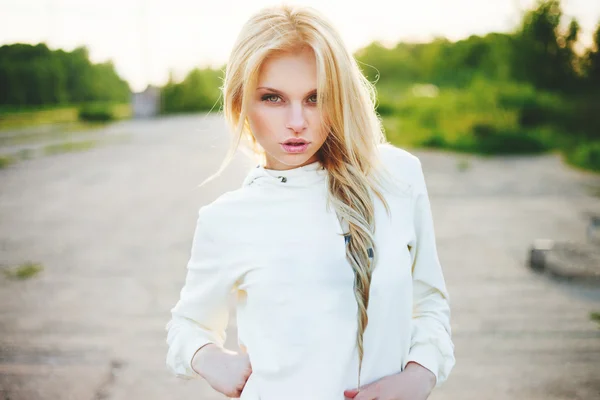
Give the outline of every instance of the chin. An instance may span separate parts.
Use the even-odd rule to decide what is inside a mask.
[[[301,154],[285,154],[281,159],[281,161],[287,163],[285,164],[294,165],[298,165],[302,164],[306,162],[314,156],[314,154],[303,153]]]
[[[291,167],[296,167],[301,165],[305,163],[314,156],[314,153],[306,153],[294,154],[284,153],[276,157],[275,161],[281,164]]]

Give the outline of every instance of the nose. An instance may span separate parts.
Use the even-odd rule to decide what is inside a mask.
[[[304,116],[304,110],[302,105],[292,104],[290,108],[290,112],[288,118],[286,126],[287,128],[292,129],[296,132],[300,132],[307,128],[307,122]]]

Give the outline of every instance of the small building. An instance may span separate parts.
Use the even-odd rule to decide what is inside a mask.
[[[160,88],[150,85],[144,90],[145,91],[132,93],[131,100],[132,112],[133,118],[149,118],[158,115],[160,111]]]

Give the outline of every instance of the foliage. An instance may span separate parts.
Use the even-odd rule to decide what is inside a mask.
[[[388,139],[399,144],[495,154],[512,153],[536,153],[556,149],[563,151],[568,161],[586,168],[597,169],[598,144],[600,138],[600,23],[594,34],[594,44],[580,55],[574,51],[580,29],[577,20],[564,21],[559,0],[540,0],[534,8],[526,12],[520,25],[513,33],[492,33],[482,37],[474,36],[453,43],[441,38],[428,43],[400,43],[390,49],[375,42],[355,53],[366,77],[376,83],[378,92],[378,111],[382,118]],[[429,96],[419,95],[415,87],[434,84],[438,93]]]
[[[570,163],[583,168],[600,172],[600,141],[586,143],[586,142],[581,143],[573,148],[566,151],[566,158]]]
[[[59,105],[67,103],[77,103],[93,101],[103,101],[124,102],[129,100],[130,90],[128,84],[116,74],[113,63],[109,61],[104,63],[92,64],[89,59],[88,50],[84,47],[80,47],[70,52],[59,50],[51,50],[43,43],[35,45],[23,44],[4,45],[0,47],[0,88],[0,105],[18,107],[49,105]]]
[[[80,107],[78,114],[78,119],[82,121],[101,122],[106,122],[111,121],[116,119],[113,108],[111,104],[97,103],[93,104],[87,104]]]
[[[222,74],[221,70],[208,68],[203,69],[194,69],[190,71],[183,81],[179,83],[175,83],[171,73],[169,81],[162,89],[162,112],[166,113],[181,112],[207,111],[221,108],[220,97],[220,79]]]
[[[539,1],[536,9],[531,10],[525,14],[522,25],[515,35],[516,38],[513,63],[514,77],[520,80],[532,83],[536,88],[552,90],[561,90],[565,91],[577,89],[579,75],[578,61],[574,48],[580,29],[576,20],[572,20],[566,30],[561,30],[562,11],[558,0]]]
[[[388,139],[402,145],[417,146],[451,149],[461,151],[472,151],[489,154],[500,153],[537,153],[558,147],[559,136],[550,118],[554,109],[559,109],[564,105],[561,97],[551,93],[541,93],[528,85],[509,83],[499,84],[483,80],[476,80],[465,89],[441,88],[437,97],[422,97],[412,94],[410,90],[406,91],[404,97],[396,101],[385,100],[387,104],[392,103],[394,108],[383,120]],[[542,110],[544,118],[528,125],[523,124],[523,117],[530,108]]]

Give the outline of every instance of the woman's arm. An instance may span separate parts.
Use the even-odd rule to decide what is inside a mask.
[[[202,354],[201,350],[194,360],[195,353],[204,346],[211,343],[222,349],[227,336],[225,332],[229,319],[228,298],[235,286],[235,278],[233,273],[227,269],[227,250],[214,239],[213,227],[207,214],[208,207],[204,206],[199,209],[189,260],[187,264],[187,272],[184,285],[180,292],[180,297],[177,303],[171,310],[171,320],[166,324],[168,350],[166,360],[167,367],[178,377],[185,379],[191,379],[200,377],[198,371],[192,367],[192,360],[196,361]]]
[[[413,286],[413,314],[411,336],[411,345],[407,362],[415,362],[428,369],[435,375],[436,380],[435,387],[440,386],[447,378],[455,363],[454,350],[454,345],[451,338],[449,295],[446,287],[442,269],[438,257],[432,213],[427,189],[421,163],[417,157],[413,156],[415,164],[412,171],[415,178],[414,182],[413,203],[415,239],[411,246],[411,251],[414,260],[412,268]]]

